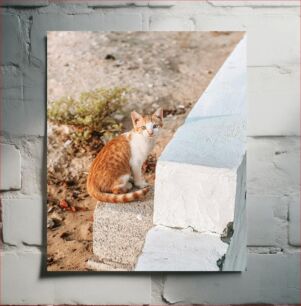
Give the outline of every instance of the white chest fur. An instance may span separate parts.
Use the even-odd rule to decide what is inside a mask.
[[[143,163],[154,146],[154,139],[151,139],[146,137],[141,134],[132,132],[131,135],[130,145],[131,151],[131,155],[130,164],[135,166],[139,166],[141,167]]]

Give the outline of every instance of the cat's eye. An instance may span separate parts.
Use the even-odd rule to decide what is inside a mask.
[[[159,125],[155,124],[154,123],[153,128],[157,128],[158,126]]]
[[[144,130],[147,128],[144,126],[141,127],[143,131]]]

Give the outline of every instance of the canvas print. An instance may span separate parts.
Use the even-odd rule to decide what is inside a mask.
[[[245,183],[246,161],[246,35],[242,32],[75,32],[57,31],[48,33],[47,43],[47,271],[243,271],[246,267],[246,221],[245,214],[246,190]]]

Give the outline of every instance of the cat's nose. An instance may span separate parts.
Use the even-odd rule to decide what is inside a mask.
[[[152,130],[148,130],[149,137],[150,136],[154,135],[153,134],[153,131]]]

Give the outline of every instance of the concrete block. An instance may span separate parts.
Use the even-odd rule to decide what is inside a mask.
[[[300,231],[300,194],[298,194],[291,197],[290,196],[289,205],[289,243],[294,246],[300,246],[301,244]]]
[[[182,230],[177,226],[172,227],[156,226],[149,231],[147,235],[143,250],[138,260],[135,270],[138,271],[216,271],[220,270],[225,271],[240,271],[245,270],[246,266],[247,250],[246,245],[247,237],[245,203],[245,160],[239,168],[238,173],[237,182],[240,186],[237,188],[240,192],[236,193],[234,218],[227,225],[227,233],[223,232],[223,241],[220,234],[208,232],[203,233],[193,232],[191,227]]]
[[[265,195],[280,196],[299,193],[300,175],[299,166],[300,168],[300,141],[298,137],[275,137],[271,138],[267,137],[249,137],[247,148],[248,153],[247,174],[248,195]]]
[[[197,274],[180,274],[168,275],[165,280],[163,298],[169,303],[176,303],[187,304],[191,303],[202,304],[233,304],[256,303],[286,304],[293,303],[299,303],[300,295],[300,253],[282,254],[268,255],[250,254],[248,260],[248,271],[240,273],[229,273],[221,275],[217,273]],[[235,295],[232,289],[235,288]]]
[[[1,184],[0,189],[1,191],[10,190],[17,190],[21,188],[21,156],[20,152],[14,145],[6,144],[0,144],[1,157],[0,155],[1,160],[0,165],[1,163]]]
[[[49,273],[41,275],[41,266],[44,260],[41,253],[33,248],[32,252],[27,251],[15,253],[15,252],[1,252],[2,294],[1,302],[4,304],[97,304],[119,304],[123,303],[130,304],[135,304],[150,303],[150,277],[147,275],[128,275],[109,275],[101,277],[95,274],[91,275],[84,274],[80,275],[70,274],[63,274],[55,277]]]
[[[218,261],[221,259],[226,252],[228,245],[220,240],[220,236],[216,234],[204,233],[197,233],[192,231],[192,229],[182,230],[159,226],[154,226],[148,233],[145,242],[143,250],[138,260],[135,271],[219,271]]]
[[[274,67],[249,67],[248,72],[248,97],[250,102],[248,108],[248,135],[252,136],[285,135],[300,135],[300,86],[299,81],[300,71],[300,67],[291,66],[286,68]]]
[[[277,225],[276,220],[274,217],[274,207],[277,202],[280,198],[269,196],[251,196],[247,197],[248,224],[248,246],[275,246],[276,242],[276,229]]]
[[[155,15],[150,16],[149,23],[149,30],[152,31],[190,31],[194,30],[194,24],[192,20],[184,16],[178,17],[174,16],[164,15],[155,14]]]
[[[21,64],[24,55],[23,52],[25,51],[24,44],[24,37],[22,37],[20,18],[16,14],[10,13],[1,13],[1,18],[3,33],[3,42],[1,45],[2,56],[1,65]]]
[[[154,224],[173,228],[184,229],[191,228],[200,233],[213,233],[222,235],[232,227],[230,237],[224,253],[220,260],[223,264],[222,269],[228,271],[239,271],[244,269],[246,264],[246,243],[245,198],[246,187],[245,176],[246,169],[245,150],[246,139],[245,135],[246,123],[245,99],[246,83],[246,61],[245,56],[246,42],[244,38],[228,58],[187,117],[185,123],[179,128],[159,158],[156,169],[154,208]],[[157,253],[153,259],[149,254],[154,254],[153,250],[162,248],[157,238],[153,238],[150,231],[149,242],[143,250],[142,261],[160,263]],[[217,263],[213,262],[205,262],[198,270],[208,271]],[[215,241],[211,247],[206,252],[216,252]],[[171,262],[173,259],[173,253],[170,249],[171,255]],[[199,251],[200,257],[206,257]],[[162,258],[169,257],[163,253]],[[179,250],[183,246],[179,243]],[[173,241],[172,234],[170,240]]]
[[[104,270],[105,265],[107,270],[111,271],[122,270],[133,270],[135,266],[138,257],[142,250],[146,234],[152,225],[152,206],[153,192],[150,192],[147,196],[144,201],[138,201],[127,204],[119,205],[108,203],[99,203],[94,210],[93,235],[93,253],[97,258],[91,267],[97,270]],[[148,271],[149,269],[144,270]]]
[[[49,0],[3,0],[0,2],[0,6],[13,7],[37,7],[46,6],[49,4]]]
[[[44,225],[42,225],[44,204],[41,198],[37,198],[35,199],[2,199],[3,221],[3,241],[8,244],[18,246],[22,246],[22,244],[29,245],[42,245],[42,229]]]
[[[241,187],[237,182],[239,175],[238,169],[243,161],[244,151],[244,130],[245,126],[240,116],[227,116],[223,117],[211,117],[187,123],[178,129],[172,140],[164,150],[157,164],[156,173],[154,208],[154,223],[158,225],[185,228],[190,226],[198,231],[212,231],[221,234],[229,222],[233,221],[236,195]]]

